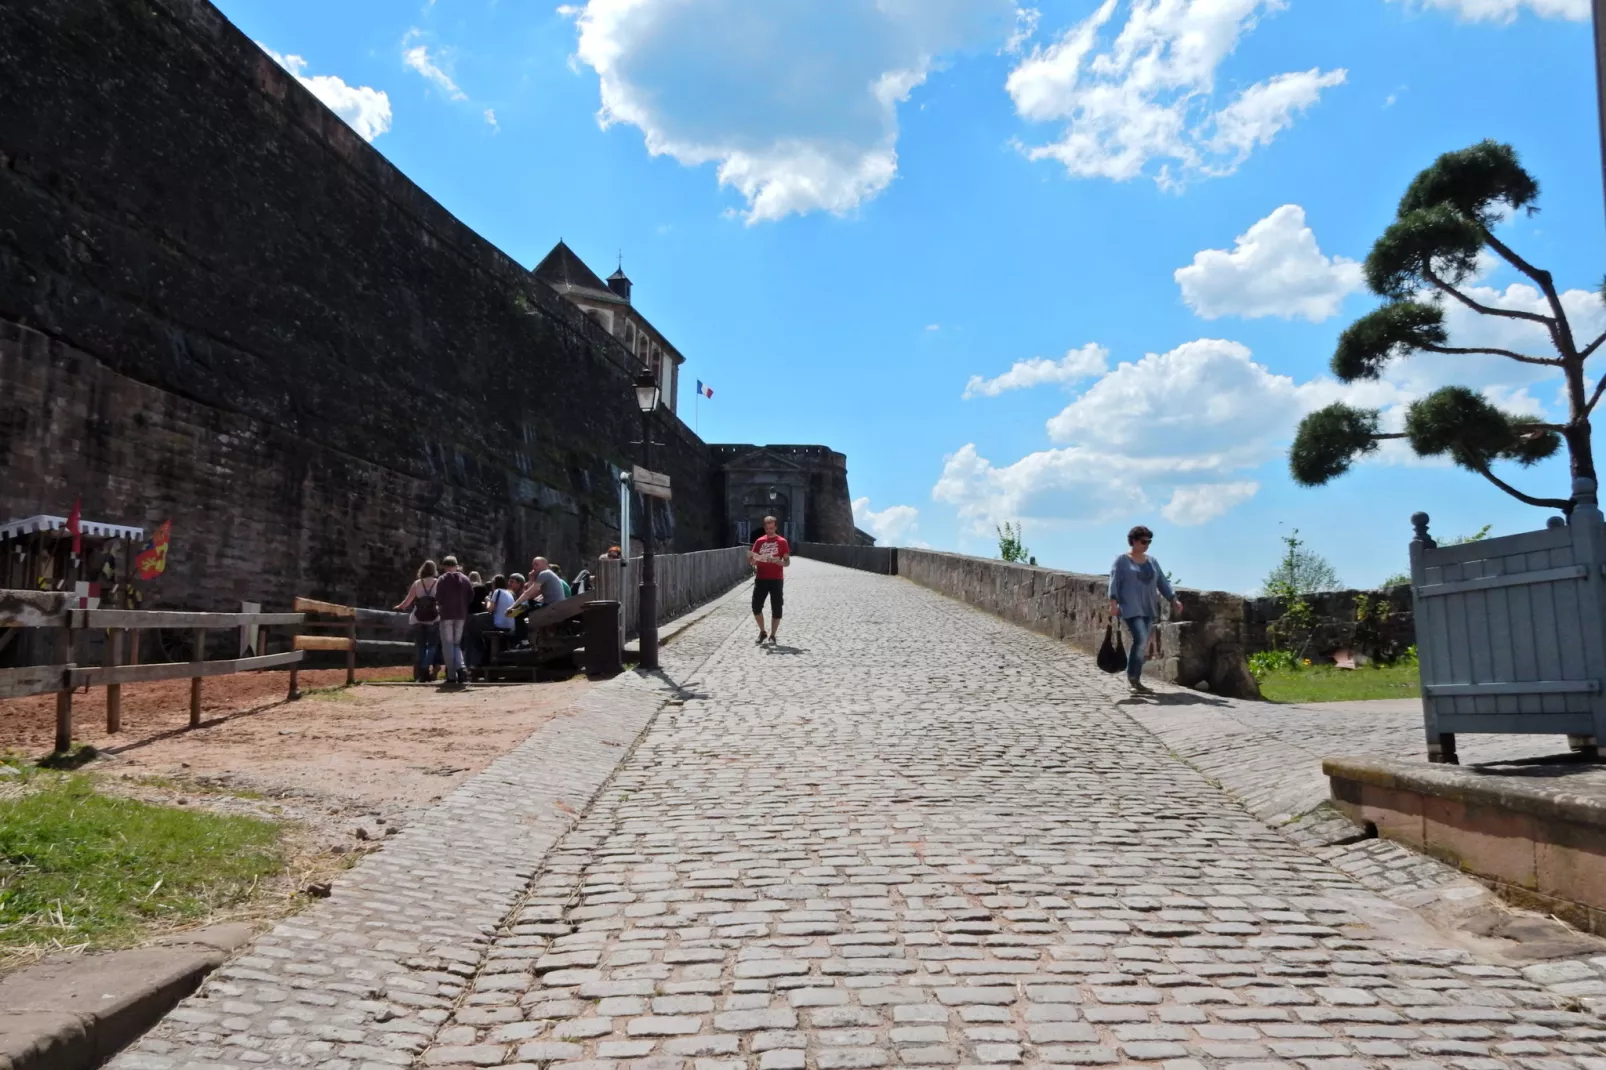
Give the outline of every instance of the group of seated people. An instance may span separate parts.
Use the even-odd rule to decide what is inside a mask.
[[[574,595],[574,587],[561,575],[561,567],[552,564],[538,555],[532,561],[529,577],[516,573],[509,576],[495,575],[488,586],[476,615],[483,613],[490,619],[482,623],[482,631],[486,624],[507,634],[510,639],[509,647],[527,642],[527,615],[532,610],[556,604]]]
[[[518,573],[494,575],[488,584],[474,571],[465,576],[472,588],[467,619],[461,622],[461,650],[466,669],[471,671],[488,665],[493,649],[490,636],[501,634],[501,650],[514,649],[528,644],[528,615],[535,610],[554,605],[584,590],[591,574],[582,570],[573,586],[562,575],[561,568],[538,556],[533,559],[528,577]],[[433,681],[447,659],[441,633],[442,622],[432,603],[427,620],[413,613],[416,650],[415,679]],[[433,601],[439,577],[434,561],[426,561],[406,599],[397,609],[409,609],[422,597]],[[455,558],[446,558],[449,570],[457,569]]]

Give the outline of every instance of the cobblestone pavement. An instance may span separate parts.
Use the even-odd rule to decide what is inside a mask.
[[[662,702],[662,691],[630,677],[597,688],[569,714],[560,714],[524,743],[471,779],[336,882],[331,897],[278,924],[245,953],[231,960],[146,1036],[110,1064],[118,1070],[166,1070],[173,1067],[324,1066],[333,1068],[406,1066],[426,1047],[470,984],[509,910],[522,898],[543,857],[577,819]]]
[[[564,1070],[840,1070],[907,1065],[1163,1064],[1164,1070],[1387,1067],[1391,1070],[1606,1070],[1606,1032],[1564,994],[1575,962],[1555,976],[1479,960],[1253,816],[1116,705],[1117,688],[1081,655],[903,581],[804,561],[793,566],[782,645],[758,649],[739,598],[663,651],[676,693],[511,910],[476,970],[440,977],[454,992],[450,1017],[420,1058],[428,1066],[544,1066]],[[326,1066],[355,1066],[368,1056],[333,1045]],[[253,1000],[251,977],[231,999]]]
[[[1455,869],[1384,839],[1356,841],[1361,830],[1326,804],[1330,785],[1321,768],[1324,757],[1426,760],[1419,700],[1286,706],[1218,699],[1187,704],[1123,700],[1122,707],[1181,758],[1201,771],[1257,816],[1370,888],[1421,908],[1436,899],[1463,915],[1486,908],[1491,893]],[[1495,764],[1511,776],[1514,762],[1568,752],[1566,736],[1465,736],[1458,741],[1464,765]],[[1526,773],[1565,776],[1568,791],[1606,792],[1606,770],[1598,766],[1527,766]],[[1601,970],[1590,997],[1606,1008],[1606,970]]]

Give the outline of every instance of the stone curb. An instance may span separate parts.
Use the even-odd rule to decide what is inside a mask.
[[[1553,780],[1536,784],[1523,777],[1483,774],[1463,767],[1374,758],[1360,759],[1329,759],[1322,762],[1323,773],[1330,778],[1458,800],[1467,803],[1524,813],[1547,820],[1557,820],[1606,829],[1606,799],[1556,790]]]
[[[753,580],[750,575],[727,592],[669,622],[660,625],[659,634],[660,645],[667,644],[692,626],[724,607],[726,603],[742,593]],[[632,640],[623,648],[626,659],[632,657],[639,658],[639,641]]]
[[[0,1070],[88,1070],[101,1065],[147,1030],[201,984],[203,979],[253,938],[250,926],[243,924],[224,924],[166,938],[155,946],[100,955],[55,957],[0,980]]]

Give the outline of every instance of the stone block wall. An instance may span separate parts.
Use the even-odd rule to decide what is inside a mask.
[[[0,6],[0,321],[5,322],[0,514],[64,513],[80,495],[87,516],[135,523],[174,518],[174,576],[159,603],[225,609],[241,597],[274,602],[291,592],[379,605],[428,556],[456,550],[482,570],[525,566],[536,552],[575,566],[618,541],[616,472],[636,460],[639,417],[631,388],[635,359],[613,338],[434,202],[203,0],[34,0]],[[654,466],[672,476],[676,500],[653,507],[660,548],[684,552],[722,544],[720,501],[706,445],[666,411]]]
[[[897,571],[900,576],[1090,653],[1096,652],[1103,640],[1108,622],[1108,577],[1082,575],[955,554],[897,548]],[[1210,691],[1232,697],[1259,698],[1258,688],[1246,668],[1243,642],[1244,602],[1241,597],[1222,592],[1178,591],[1186,609],[1181,620],[1163,622],[1159,629],[1159,656],[1148,663],[1146,672],[1187,687],[1206,685]]]
[[[1415,643],[1412,598],[1409,585],[1381,590],[1325,592],[1304,596],[1317,621],[1306,655],[1317,661],[1330,660],[1336,651],[1347,650],[1386,660],[1399,655]],[[1245,644],[1250,651],[1271,649],[1275,645],[1267,630],[1285,613],[1285,608],[1277,599],[1256,598],[1245,600]],[[1357,621],[1358,601],[1364,597],[1369,602],[1369,617],[1381,606],[1387,606],[1386,616],[1377,624],[1363,624]]]
[[[845,567],[887,575],[898,575],[898,548],[857,545],[849,545],[799,542],[791,545],[793,556],[818,560]]]

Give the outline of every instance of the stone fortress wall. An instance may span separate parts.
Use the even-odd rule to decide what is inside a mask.
[[[640,420],[630,385],[636,362],[621,344],[417,188],[204,0],[44,0],[0,6],[0,466],[0,518],[66,511],[81,496],[85,517],[148,527],[174,517],[170,572],[151,586],[148,603],[225,610],[248,598],[279,606],[296,594],[375,605],[396,597],[422,557],[454,552],[480,570],[521,568],[540,551],[576,570],[618,538],[617,470],[635,460]],[[709,450],[676,416],[661,414],[654,467],[671,475],[676,500],[654,507],[660,549],[686,551],[724,544],[719,489]]]

